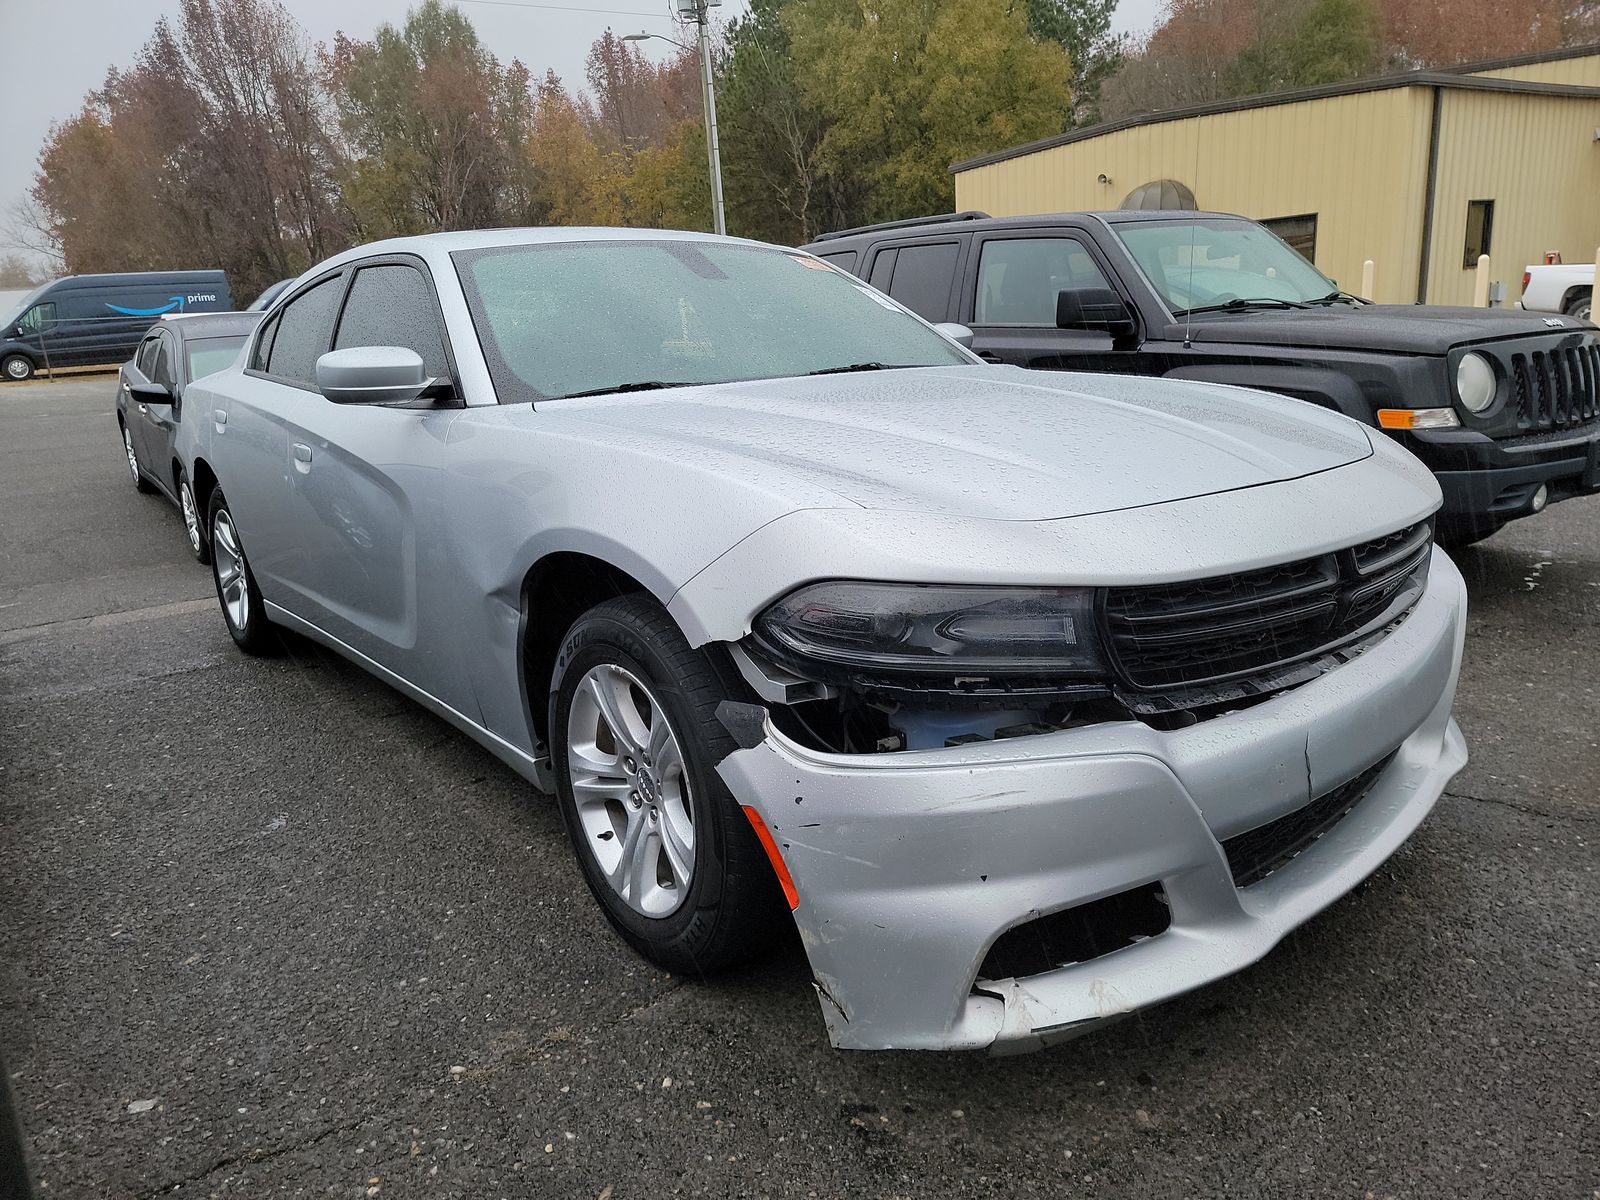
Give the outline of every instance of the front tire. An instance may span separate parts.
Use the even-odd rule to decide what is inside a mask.
[[[212,571],[220,606],[230,634],[240,649],[251,655],[266,656],[278,653],[282,648],[277,629],[267,620],[260,592],[252,573],[224,494],[219,487],[213,491],[209,513],[210,542],[212,549]]]
[[[785,914],[776,879],[746,817],[716,772],[715,765],[736,747],[714,713],[728,693],[705,652],[691,649],[667,613],[649,595],[637,594],[605,602],[578,619],[561,646],[551,684],[550,731],[559,807],[588,886],[621,936],[646,958],[673,973],[703,975],[745,962],[768,950],[782,936]]]
[[[126,459],[136,490],[141,493],[151,493],[156,489],[145,477],[138,460],[129,429],[123,423],[121,431]]]
[[[33,361],[24,354],[10,354],[0,361],[0,375],[7,380],[17,382],[28,380],[34,375],[35,369]]]
[[[179,504],[185,528],[185,536],[191,552],[200,564],[210,563],[210,553],[204,524],[196,504],[191,483],[186,471],[180,467],[177,474]]]

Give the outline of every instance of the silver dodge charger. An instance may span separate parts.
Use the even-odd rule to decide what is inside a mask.
[[[977,360],[957,327],[932,327],[861,282],[802,252],[724,238],[650,231],[562,229],[455,233],[369,244],[321,263],[275,301],[234,366],[193,385],[178,448],[209,530],[217,595],[230,635],[248,653],[270,653],[288,630],[332,647],[469,734],[557,800],[586,881],[621,937],[664,969],[703,976],[761,953],[798,926],[830,1038],[838,1047],[1028,1049],[1239,971],[1382,864],[1416,828],[1467,755],[1451,712],[1464,632],[1462,577],[1431,541],[1439,488],[1412,456],[1354,422],[1293,400],[1206,383],[1022,371]]]

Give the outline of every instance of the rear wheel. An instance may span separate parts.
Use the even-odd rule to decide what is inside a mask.
[[[1563,311],[1568,315],[1586,321],[1591,320],[1592,302],[1592,292],[1578,295],[1569,300]]]
[[[145,477],[139,463],[130,432],[124,423],[121,430],[126,459],[136,490],[142,493],[148,493],[154,491],[154,487]]]
[[[191,484],[187,473],[180,466],[177,477],[178,491],[186,538],[192,553],[201,564],[210,562],[209,548],[202,520],[197,508]]]
[[[31,378],[35,370],[33,362],[26,355],[18,354],[12,354],[0,359],[0,373],[5,379],[13,381],[22,381]]]
[[[219,601],[230,635],[241,649],[252,655],[270,655],[282,650],[277,629],[267,620],[261,596],[245,555],[243,546],[224,495],[220,488],[213,491],[210,506],[210,521],[213,576]]]
[[[619,933],[644,956],[673,973],[704,974],[749,960],[771,947],[784,932],[785,912],[773,873],[746,817],[715,771],[715,764],[736,747],[714,713],[728,694],[704,652],[691,649],[671,619],[651,597],[640,594],[607,601],[578,619],[562,644],[552,682],[550,729],[559,805],[588,886]]]

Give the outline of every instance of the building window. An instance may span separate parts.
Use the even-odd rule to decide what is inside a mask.
[[[1463,262],[1463,269],[1471,270],[1476,268],[1479,256],[1490,253],[1494,200],[1471,200],[1468,204]]]
[[[1315,262],[1318,214],[1312,213],[1265,219],[1261,223],[1309,262]]]

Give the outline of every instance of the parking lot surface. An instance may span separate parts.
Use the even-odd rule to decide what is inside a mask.
[[[0,388],[0,1052],[13,1078],[43,1195],[81,1198],[191,1196],[569,1197],[1324,1196],[1600,1197],[1600,499],[1567,502],[1459,556],[1474,604],[1458,710],[1474,758],[1416,837],[1366,884],[1238,977],[1074,1042],[1023,1059],[830,1050],[798,945],[781,945],[761,967],[709,983],[664,977],[614,938],[584,887],[552,804],[467,739],[354,667],[300,640],[276,662],[237,654],[216,611],[209,574],[188,556],[176,510],[131,488],[115,427],[110,379]]]

